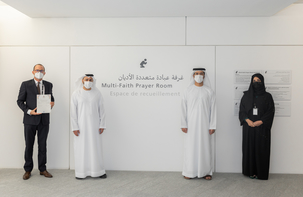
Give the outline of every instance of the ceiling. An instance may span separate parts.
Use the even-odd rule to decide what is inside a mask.
[[[303,0],[222,0],[1,0],[0,3],[1,6],[1,1],[25,14],[30,17],[37,18],[88,18],[111,17],[182,17],[186,16],[209,17],[254,17],[271,16],[295,2],[299,3],[303,3]]]

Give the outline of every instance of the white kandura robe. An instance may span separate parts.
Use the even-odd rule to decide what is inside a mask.
[[[187,89],[183,95],[181,103],[182,107],[181,114],[182,112],[181,121],[181,128],[188,128],[188,132],[185,134],[184,149],[184,159],[183,170],[182,175],[188,177],[192,178],[197,177],[199,178],[208,175],[212,175],[213,169],[212,170],[213,164],[212,151],[211,136],[209,133],[209,129],[216,129],[216,106],[215,95],[212,89],[206,86],[199,87],[194,85],[190,85]]]
[[[102,144],[101,140],[103,136],[99,134],[99,128],[105,128],[105,115],[103,103],[103,98],[99,90],[92,88],[91,90],[87,91],[83,89],[79,89],[75,91],[72,95],[71,100],[71,119],[72,131],[79,130],[80,132],[79,136],[74,136],[74,148],[75,170],[75,176],[79,178],[84,178],[87,176],[96,177],[104,175],[105,173],[102,150]]]

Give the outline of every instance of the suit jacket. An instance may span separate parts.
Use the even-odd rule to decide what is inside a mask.
[[[29,109],[32,110],[36,108],[37,104],[37,93],[38,95],[37,87],[33,78],[30,80],[22,82],[19,92],[17,103],[20,108],[24,113],[23,123],[25,124],[32,125],[38,125],[42,118],[42,124],[44,125],[48,125],[49,123],[49,113],[47,113],[39,115],[28,115],[27,112]],[[51,94],[51,101],[54,102],[54,98],[52,92],[52,83],[43,80],[42,82],[43,82],[45,94]]]

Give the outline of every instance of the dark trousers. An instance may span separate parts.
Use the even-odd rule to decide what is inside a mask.
[[[33,158],[32,160],[33,152],[33,148],[35,140],[36,133],[37,133],[38,143],[38,169],[42,172],[46,170],[47,155],[47,147],[46,149],[47,143],[47,138],[49,130],[49,125],[43,125],[41,120],[41,122],[37,125],[28,125],[24,124],[25,145],[25,159],[24,170],[27,172],[31,172],[33,168]]]

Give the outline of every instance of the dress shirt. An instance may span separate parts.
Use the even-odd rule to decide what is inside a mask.
[[[43,87],[43,82],[42,81],[44,80],[41,80],[39,86],[40,84],[40,94],[42,94],[42,89],[43,91],[42,85]],[[29,109],[27,112],[28,115],[32,115],[30,114],[32,110]],[[37,88],[38,84],[38,80],[37,82],[34,78],[34,80]]]

